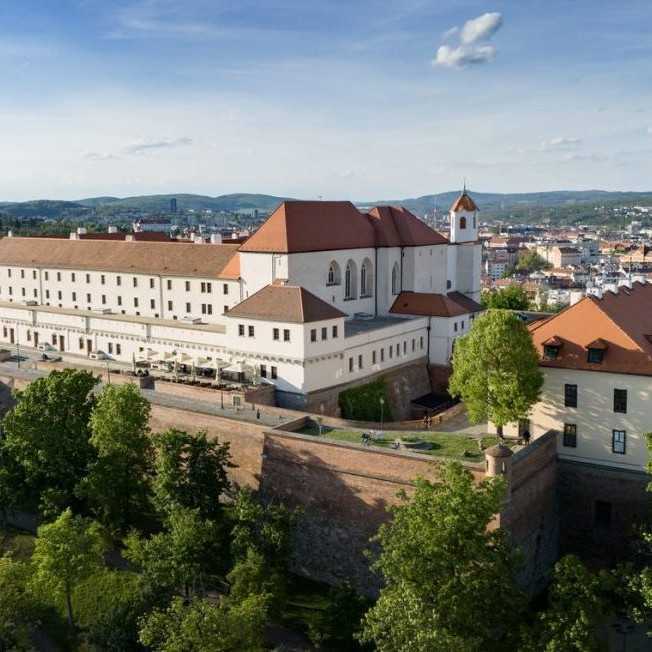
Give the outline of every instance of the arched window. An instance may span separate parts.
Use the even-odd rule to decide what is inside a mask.
[[[399,294],[400,290],[399,266],[396,262],[395,263],[392,270],[392,294],[397,295]]]
[[[461,216],[460,219],[460,229],[466,229],[466,218],[465,216]]]
[[[366,258],[363,262],[361,270],[360,297],[369,297],[373,296],[373,267],[370,259]]]
[[[350,259],[347,263],[345,274],[345,299],[352,299],[356,298],[357,294],[356,282],[357,276],[357,272],[355,263]]]
[[[474,213],[473,218],[473,227],[474,229],[477,228],[476,216]]]
[[[327,280],[327,285],[339,285],[341,282],[340,268],[336,261],[332,261],[329,266]]]

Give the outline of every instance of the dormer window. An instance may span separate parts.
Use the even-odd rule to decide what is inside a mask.
[[[601,364],[603,361],[605,352],[607,348],[607,343],[603,340],[599,338],[595,340],[587,345],[587,362],[593,364]]]
[[[543,356],[545,360],[555,360],[558,356],[562,345],[562,341],[558,338],[554,336],[543,342]]]

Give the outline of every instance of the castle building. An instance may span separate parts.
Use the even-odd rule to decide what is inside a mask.
[[[466,333],[479,310],[481,253],[477,227],[477,206],[465,190],[450,208],[450,238],[436,232],[404,208],[380,206],[363,213],[349,202],[286,201],[281,204],[251,237],[241,244],[193,243],[139,241],[5,237],[0,242],[0,343],[30,347],[47,346],[69,355],[97,356],[98,352],[123,363],[182,363],[219,372],[237,369],[258,381],[274,384],[279,405],[313,409],[326,393],[332,396],[352,384],[361,384],[403,365],[448,368],[455,338]]]

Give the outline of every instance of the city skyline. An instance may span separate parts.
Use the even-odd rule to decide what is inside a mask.
[[[29,0],[1,9],[0,65],[5,83],[0,108],[4,128],[0,172],[0,201],[185,192],[215,195],[233,192],[258,192],[286,196],[376,200],[452,190],[466,177],[480,191],[513,192],[565,189],[649,190],[652,145],[651,85],[647,62],[652,44],[645,29],[651,10],[644,2],[567,3],[461,2],[378,2],[348,3],[243,2],[236,7],[200,0],[185,2],[154,0],[105,4],[92,0],[63,2],[54,10]]]

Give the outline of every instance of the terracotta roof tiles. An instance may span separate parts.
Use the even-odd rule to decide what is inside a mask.
[[[458,292],[451,292],[446,294],[430,293],[424,293],[404,291],[399,294],[391,307],[390,312],[396,314],[442,317],[453,317],[476,312],[483,310],[482,306],[473,300]]]
[[[476,204],[466,191],[463,191],[453,204],[450,210],[456,212],[462,210],[469,212],[473,212],[478,211]]]
[[[227,313],[229,317],[236,317],[290,323],[305,323],[340,318],[346,316],[343,312],[322,300],[302,287],[276,283],[264,287],[235,306]]]

